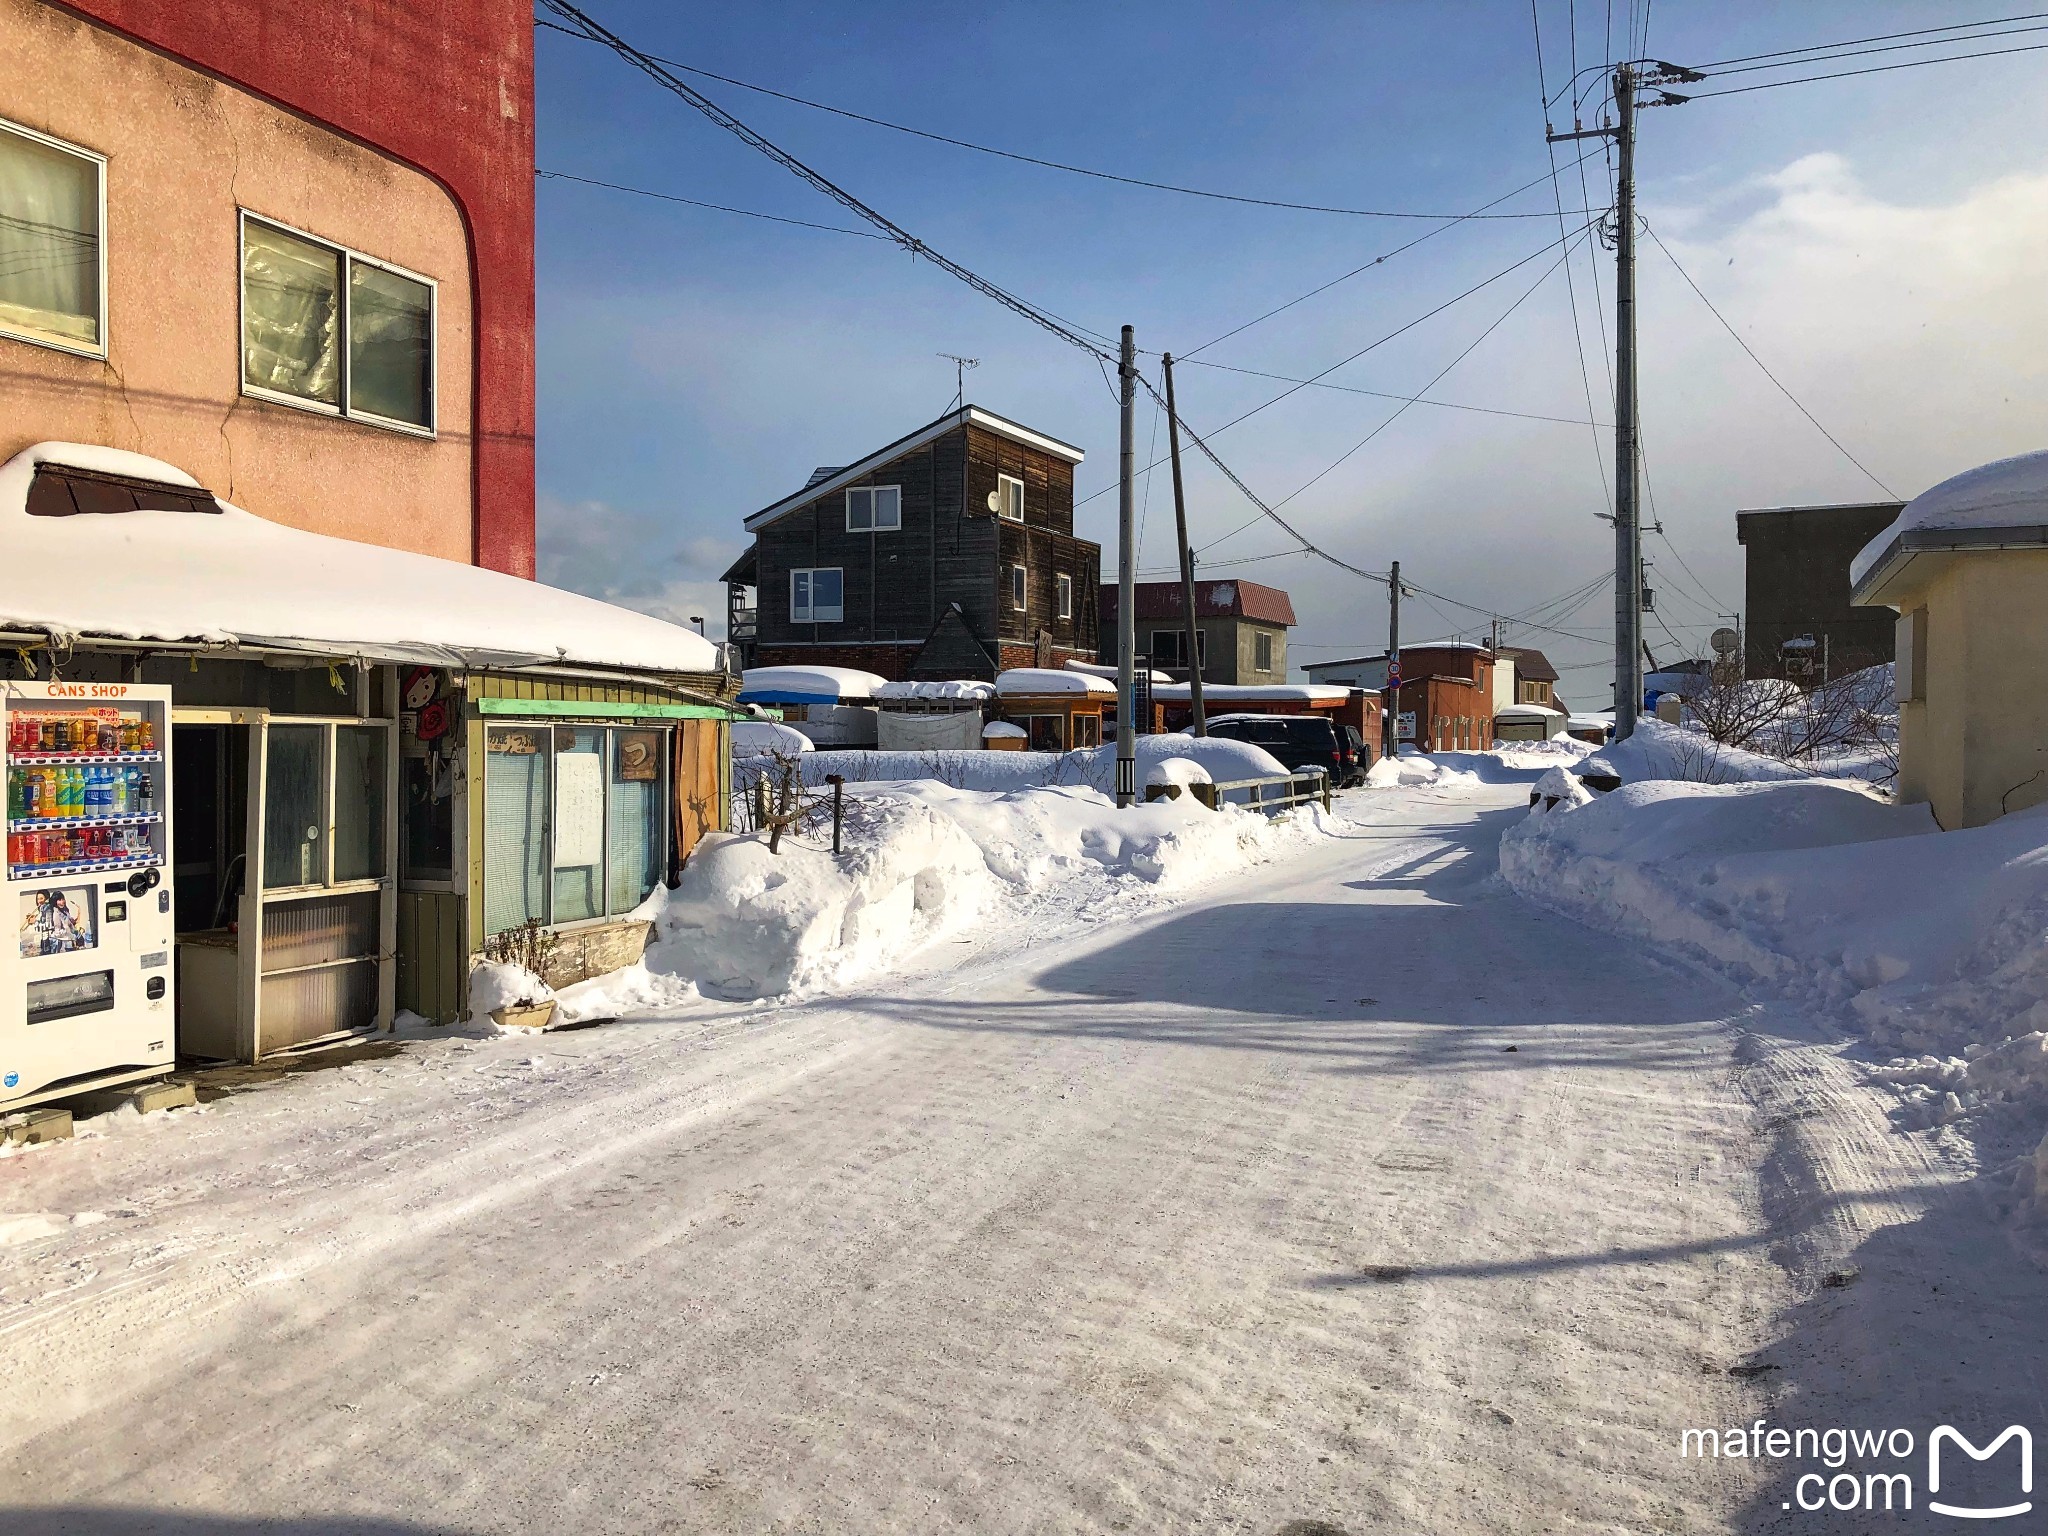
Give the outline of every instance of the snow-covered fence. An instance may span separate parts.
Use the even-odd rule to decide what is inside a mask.
[[[1318,770],[1313,772],[1227,781],[1203,787],[1213,790],[1216,803],[1237,804],[1269,816],[1278,815],[1297,806],[1318,803],[1329,810],[1331,802],[1331,782],[1328,774]]]

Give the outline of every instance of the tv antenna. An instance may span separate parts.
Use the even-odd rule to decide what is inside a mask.
[[[954,361],[956,365],[956,395],[953,404],[954,410],[964,406],[964,372],[979,366],[980,359],[942,352],[937,355],[944,359]]]

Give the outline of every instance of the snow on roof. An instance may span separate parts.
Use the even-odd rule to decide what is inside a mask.
[[[1001,697],[1070,694],[1097,696],[1115,696],[1115,686],[1104,678],[1065,669],[1037,668],[1018,668],[1002,671],[995,680],[995,693]]]
[[[880,684],[873,689],[873,698],[885,701],[918,700],[943,701],[979,701],[992,697],[994,686],[986,681],[972,679],[935,681],[889,681]]]
[[[991,721],[984,725],[981,732],[983,739],[1025,739],[1028,733],[1021,727],[1009,722],[1001,721]]]
[[[2003,543],[2048,544],[2048,449],[1984,464],[1945,480],[1908,502],[1894,522],[1863,548],[1851,565],[1851,591],[1858,589],[1897,553],[1907,553],[1916,548],[1994,547]]]
[[[287,527],[222,501],[219,514],[149,510],[51,517],[28,515],[25,502],[38,466],[45,464],[190,488],[198,483],[176,466],[133,453],[90,445],[48,442],[25,449],[0,467],[0,626],[90,637],[245,645],[446,665],[522,667],[564,663],[668,674],[719,670],[719,649],[693,631],[606,602],[471,565]],[[66,571],[85,579],[53,579]]]
[[[1105,679],[1115,680],[1119,675],[1119,670],[1116,666],[1085,662],[1077,659],[1068,659],[1064,665],[1066,669]],[[1154,669],[1150,674],[1150,680],[1154,683],[1163,683],[1172,681],[1170,675]]]
[[[1562,720],[1567,718],[1566,712],[1534,704],[1517,704],[1496,708],[1493,712],[1493,717],[1496,721],[1504,719],[1517,720]]]
[[[742,675],[741,701],[751,703],[830,704],[871,699],[887,681],[878,675],[858,669],[821,665],[817,666],[772,666],[747,669]]]
[[[1352,691],[1344,687],[1325,685],[1233,685],[1205,684],[1203,690],[1205,703],[1291,702],[1329,705],[1344,703]],[[1166,702],[1191,701],[1191,687],[1186,682],[1157,685],[1153,690],[1154,699]]]

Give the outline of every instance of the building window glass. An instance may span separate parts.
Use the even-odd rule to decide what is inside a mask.
[[[1178,628],[1154,630],[1152,637],[1152,659],[1158,665],[1171,668],[1184,667],[1187,663],[1184,631]],[[1198,630],[1196,634],[1196,651],[1202,665],[1206,666],[1206,632]]]
[[[894,486],[850,488],[845,494],[846,524],[847,531],[895,531],[901,528],[901,502],[900,487]]]
[[[1019,478],[999,473],[998,478],[998,509],[1001,517],[1018,523],[1024,521],[1024,482]]]
[[[11,126],[0,125],[0,332],[72,350],[104,354],[102,226],[104,159]]]
[[[485,829],[485,922],[492,934],[532,921],[554,925],[625,915],[639,905],[659,882],[667,863],[667,734],[665,730],[524,722],[490,727],[487,733]]]
[[[1056,577],[1057,617],[1062,620],[1072,619],[1073,585],[1071,575],[1061,574]]]
[[[1255,669],[1261,671],[1271,671],[1274,665],[1274,656],[1273,635],[1262,632],[1254,636],[1254,661]]]
[[[325,884],[324,831],[326,821],[323,788],[324,727],[308,725],[271,725],[267,736],[264,794],[263,888],[282,889]]]
[[[800,568],[792,570],[790,579],[791,621],[797,623],[841,622],[843,618],[843,568]]]
[[[1026,609],[1026,566],[1013,564],[1010,568],[1010,591],[1011,607],[1020,612]]]
[[[242,343],[244,388],[250,392],[385,425],[430,432],[434,429],[434,284],[347,250],[246,216],[242,220]]]
[[[1065,718],[1059,715],[1033,715],[1024,717],[1021,723],[1028,729],[1028,748],[1033,751],[1058,753],[1065,750]]]
[[[346,725],[335,727],[334,861],[333,880],[341,882],[381,878],[385,873],[386,727]]]

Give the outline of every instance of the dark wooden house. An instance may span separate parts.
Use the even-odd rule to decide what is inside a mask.
[[[823,664],[858,667],[891,679],[991,679],[1007,667],[1062,666],[1067,659],[1093,659],[1097,648],[1100,547],[1073,534],[1073,470],[1083,451],[969,404],[844,467],[820,467],[802,489],[745,519],[753,544],[727,571],[729,638],[738,646],[742,666]]]
[[[1849,575],[1852,562],[1864,546],[1895,521],[1904,504],[1894,501],[1864,504],[1792,507],[1737,512],[1736,537],[1745,550],[1745,666],[1748,677],[1788,677],[1807,685],[1894,659],[1896,615],[1886,607],[1852,606]]]

